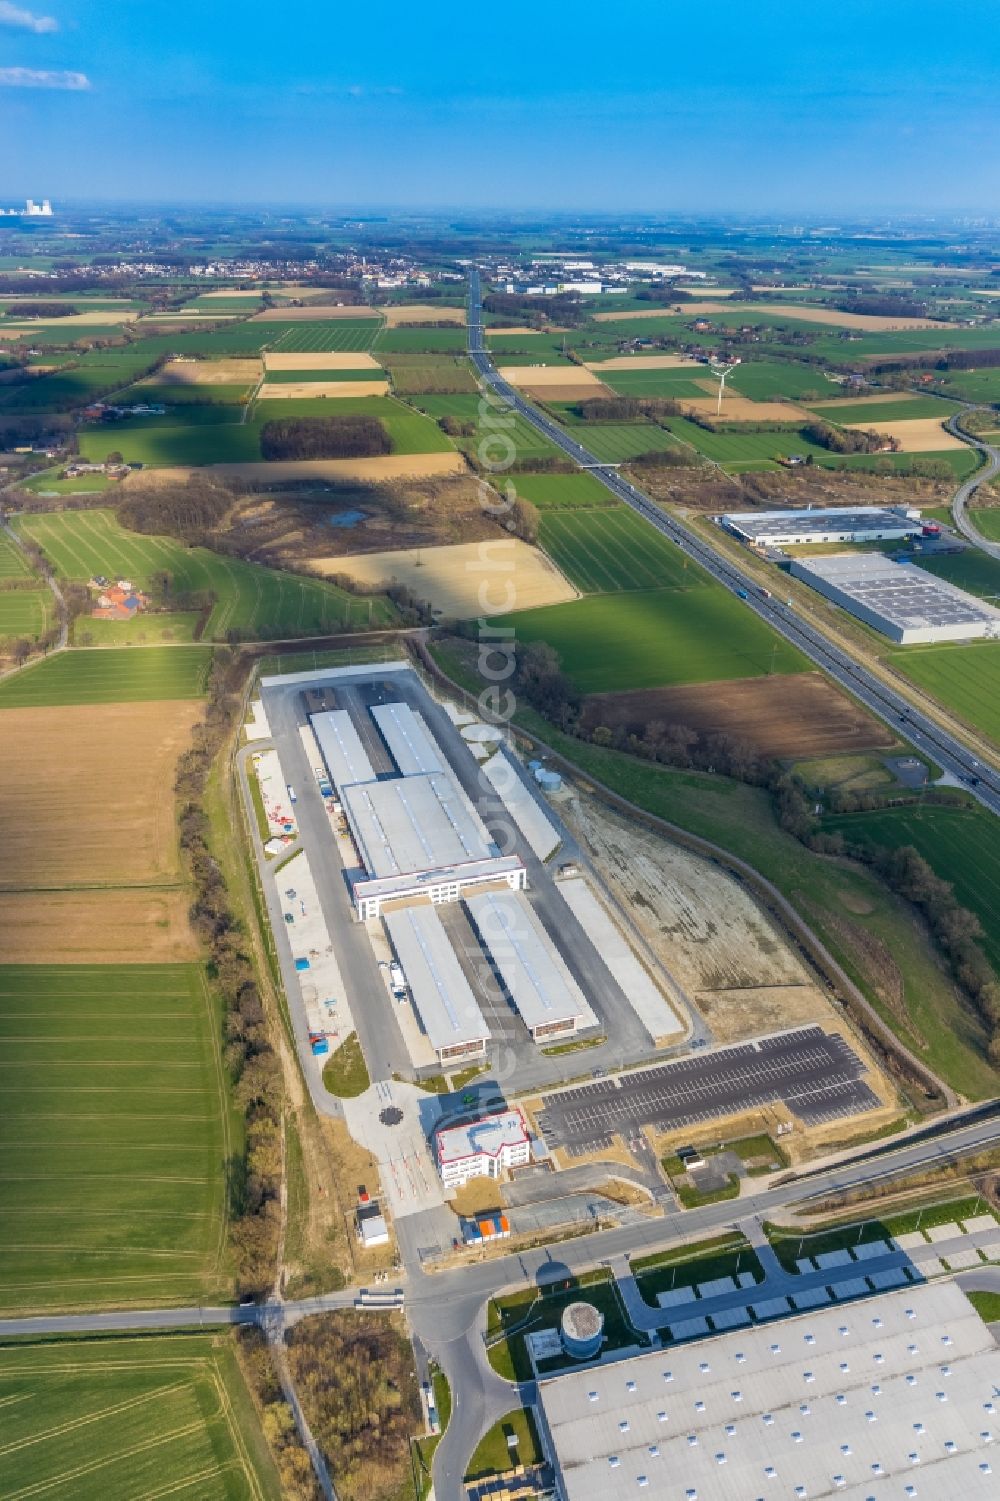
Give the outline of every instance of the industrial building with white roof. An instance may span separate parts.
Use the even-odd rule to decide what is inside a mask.
[[[522,862],[513,856],[501,856],[472,805],[452,775],[422,774],[353,785],[341,789],[342,806],[367,876],[352,883],[356,909],[362,919],[378,916],[385,900],[426,895],[433,902],[457,900],[463,888],[499,879],[519,888],[527,878]]]
[[[539,1429],[555,1470],[559,1501],[597,1501],[645,1494],[667,1501],[810,1501],[833,1495],[853,1501],[917,1498],[921,1501],[994,1501],[1000,1493],[1000,1355],[994,1337],[957,1285],[949,1280],[909,1287],[876,1297],[575,1371],[538,1382]]]
[[[436,1147],[438,1168],[445,1188],[457,1188],[472,1179],[482,1177],[499,1178],[503,1172],[530,1162],[530,1140],[524,1118],[518,1109],[511,1110],[486,1116],[467,1124],[439,1129],[436,1136]]]
[[[511,1000],[535,1041],[598,1025],[598,1019],[532,909],[526,897],[515,891],[499,889],[486,891],[465,898],[465,906]]]
[[[489,1040],[489,1029],[442,925],[436,908],[427,904],[386,910],[383,921],[402,969],[426,1034],[442,1065],[483,1055]]]
[[[931,643],[1000,636],[1000,611],[931,573],[909,562],[896,563],[877,553],[837,554],[821,557],[792,559],[791,574],[899,644]]]
[[[718,518],[726,528],[744,541],[760,546],[803,545],[837,542],[858,542],[898,539],[921,534],[923,528],[919,510],[901,507],[814,508],[795,510],[776,510],[745,513],[727,513]]]

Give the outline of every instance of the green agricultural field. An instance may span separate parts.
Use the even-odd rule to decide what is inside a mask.
[[[496,406],[477,394],[428,394],[411,397],[412,405],[435,420],[448,416],[463,424],[472,424],[475,430],[472,436],[456,439],[460,447],[479,456],[483,462],[497,465],[506,470],[512,463],[566,457],[520,414],[508,407]]]
[[[580,511],[547,511],[541,516],[540,544],[577,588],[587,593],[658,589],[668,587],[708,586],[710,576],[689,561],[679,547],[626,506]]]
[[[27,561],[20,549],[5,531],[0,530],[0,580],[23,578],[29,575],[30,571]]]
[[[369,350],[381,326],[381,321],[372,319],[345,319],[291,323],[282,326],[283,330],[277,338],[267,346],[270,351],[283,353],[356,352]],[[258,326],[265,329],[269,326],[263,323]],[[279,327],[277,322],[270,327]]]
[[[52,598],[50,591],[45,587],[34,589],[0,590],[0,639],[19,637],[37,638],[47,626]]]
[[[868,401],[860,400],[824,407],[815,414],[828,422],[840,424],[866,424],[877,429],[880,422],[939,417],[943,420],[955,412],[954,404],[930,395],[907,396],[903,393],[897,401]]]
[[[972,594],[995,601],[1000,597],[1000,560],[971,548],[964,552],[934,557],[922,554],[915,556],[914,561],[921,568]]]
[[[1000,405],[1000,367],[992,367],[977,371],[951,370],[944,372],[935,372],[935,382],[944,390],[962,400],[979,402],[987,405],[991,404]],[[994,335],[994,343],[998,342],[998,336]]]
[[[168,409],[166,415],[158,420],[166,424],[196,420],[193,409],[201,408],[218,411],[219,417],[205,419],[234,422],[239,416],[226,408],[245,405],[257,382],[257,375],[249,375],[245,381],[213,385],[196,384],[186,385],[173,383],[159,384],[154,379],[132,385],[119,394],[122,403],[163,403]],[[111,433],[117,429],[118,424],[113,424],[108,429]],[[137,419],[126,419],[126,424]],[[175,412],[171,408],[181,409]]]
[[[645,370],[637,368],[633,370],[619,369],[603,373],[599,370],[595,372],[604,383],[619,394],[639,398],[663,398],[675,400],[705,398],[708,393],[705,388],[697,383],[698,372],[688,369]]]
[[[812,454],[816,462],[831,457],[826,450],[802,437],[799,431],[711,431],[682,417],[670,417],[665,420],[674,435],[716,463],[724,465],[775,460],[777,456],[787,456],[793,453]]]
[[[205,693],[212,648],[198,645],[180,645],[118,650],[70,650],[54,653],[0,683],[0,708],[179,699],[192,699]]]
[[[1000,843],[997,839],[994,815],[979,806],[965,808],[931,805],[894,808],[855,814],[831,816],[824,821],[824,828],[841,831],[851,841],[893,848],[913,845],[942,879],[952,883],[958,901],[978,915],[984,930],[983,944],[994,967],[1000,971]]]
[[[601,482],[591,474],[583,471],[567,474],[516,474],[511,480],[519,494],[541,510],[605,507],[614,508],[619,504]]]
[[[103,474],[83,474],[71,479],[59,479],[55,477],[58,472],[49,470],[34,476],[25,482],[23,488],[34,494],[64,495],[69,494],[93,494],[102,493],[118,482]]]
[[[418,353],[387,355],[380,348],[380,357],[394,389],[398,394],[406,396],[430,392],[475,393],[478,389],[475,372],[468,360],[454,355]]]
[[[373,351],[378,355],[400,353],[449,353],[458,354],[464,352],[467,346],[467,337],[465,329],[459,326],[441,328],[400,327],[393,329],[385,329],[378,335]]]
[[[164,425],[164,419],[149,419],[148,424],[120,424],[111,429],[105,427],[82,429],[79,434],[80,454],[90,462],[104,462],[111,451],[120,452],[127,463],[148,467],[203,466],[218,463],[260,461],[259,434],[253,424],[242,424],[233,413],[226,422],[210,421],[183,425]]]
[[[519,365],[537,363],[544,363],[548,365],[570,363],[566,358],[565,351],[574,348],[579,336],[575,331],[566,335],[545,333],[513,334],[503,331],[487,330],[486,342],[490,353],[501,364]]]
[[[727,380],[728,388],[753,400],[772,400],[778,396],[801,401],[804,396],[812,396],[817,399],[832,398],[840,394],[842,388],[817,367],[790,362],[759,360],[747,360],[742,363]]]
[[[586,422],[574,430],[573,436],[601,462],[612,463],[624,462],[646,452],[656,452],[680,448],[671,433],[651,422],[619,423],[606,423]]]
[[[888,654],[890,664],[970,725],[1000,745],[1000,643],[982,641],[964,645],[947,644],[927,647],[901,647]]]
[[[278,1501],[282,1490],[236,1358],[232,1332],[189,1332],[159,1335],[110,1335],[60,1339],[10,1340],[0,1346],[0,1451],[4,1456],[4,1494],[10,1498],[49,1497],[56,1501],[132,1501],[177,1495],[204,1501]]]
[[[95,575],[127,577],[141,587],[148,587],[157,575],[166,572],[171,577],[172,593],[182,598],[194,596],[214,602],[205,629],[206,639],[224,639],[232,631],[244,638],[322,635],[336,632],[348,625],[384,625],[394,618],[394,610],[383,596],[363,598],[344,592],[332,584],[227,557],[205,548],[187,548],[172,538],[154,537],[124,530],[109,510],[95,509],[18,517],[18,528],[44,550],[59,577],[84,581]]]
[[[976,528],[982,536],[992,541],[1000,542],[1000,505],[974,507],[970,513],[970,518]]]
[[[232,1148],[225,1078],[219,1047],[219,1021],[199,967],[186,965],[81,966],[0,966],[0,1134],[4,1164],[0,1182],[0,1306],[6,1316],[29,1311],[196,1302],[228,1295],[231,1283],[225,1260],[226,1162]]]
[[[241,422],[233,408],[220,405],[196,405],[183,413],[184,425],[177,425],[182,412],[172,411],[166,419],[142,419],[80,430],[79,441],[81,454],[92,461],[103,462],[111,451],[119,451],[127,463],[140,463],[147,467],[206,466],[221,463],[261,462],[260,429],[265,421],[284,418],[371,415],[383,422],[396,453],[421,453],[446,451],[454,445],[435,424],[393,397],[357,397],[331,400],[326,398],[274,399],[255,402],[252,421]]]
[[[425,453],[450,451],[454,446],[450,438],[421,412],[392,396],[376,397],[274,399],[257,401],[254,406],[253,426],[259,428],[267,420],[296,417],[321,417],[358,415],[374,417],[382,423],[388,433],[395,453]]]
[[[267,370],[265,379],[268,384],[300,384],[350,382],[381,382],[385,380],[385,372],[381,369],[363,368],[365,369],[301,370]],[[339,409],[335,406],[331,408],[334,413]]]
[[[110,647],[160,644],[195,640],[202,617],[199,612],[157,612],[141,613],[129,621],[99,620],[83,615],[73,623],[72,645],[80,647]]]
[[[516,613],[500,623],[510,626],[519,640],[544,640],[557,649],[564,669],[584,694],[759,676],[770,672],[791,673],[810,670],[807,660],[775,634],[747,608],[720,587],[710,584],[697,586],[594,596],[565,604]]]

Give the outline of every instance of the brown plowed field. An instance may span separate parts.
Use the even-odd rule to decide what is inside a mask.
[[[11,709],[2,711],[3,760],[0,764],[0,826],[4,831],[4,858],[0,888],[19,890],[84,885],[110,885],[175,879],[178,865],[173,788],[177,759],[190,746],[192,727],[203,717],[204,703],[183,701]]]
[[[198,944],[189,924],[190,892],[184,888],[153,889],[129,887],[105,891],[92,890],[0,892],[0,950],[6,963],[41,964],[93,964],[184,963],[199,958]]]
[[[796,758],[844,751],[886,748],[894,743],[892,733],[815,672],[736,681],[696,684],[589,696],[585,702],[584,722],[587,727],[625,725],[637,731],[653,721],[685,725],[702,732],[720,732],[749,741],[764,755],[782,758]]]

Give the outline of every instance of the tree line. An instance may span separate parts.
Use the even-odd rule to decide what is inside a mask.
[[[378,418],[361,414],[316,418],[290,418],[269,420],[261,427],[260,444],[262,456],[265,460],[307,460],[381,456],[392,452],[392,442],[384,425]]]

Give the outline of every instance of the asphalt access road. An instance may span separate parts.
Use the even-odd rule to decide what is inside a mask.
[[[814,1126],[833,1119],[877,1108],[879,1101],[862,1078],[863,1065],[845,1040],[812,1027],[748,1043],[722,1048],[546,1096],[537,1123],[548,1144],[580,1154],[608,1146],[615,1132],[630,1137],[645,1125],[667,1130],[725,1116],[781,1099],[805,1125]]]
[[[471,358],[484,383],[503,406],[512,408],[579,466],[588,470],[615,496],[679,546],[723,586],[743,597],[745,604],[877,716],[967,787],[975,798],[994,813],[1000,813],[1000,772],[976,759],[965,744],[860,663],[781,600],[760,594],[760,586],[692,529],[669,516],[620,475],[617,468],[603,464],[564,429],[531,406],[513,387],[500,377],[484,344],[478,270],[470,271],[468,348]]]

